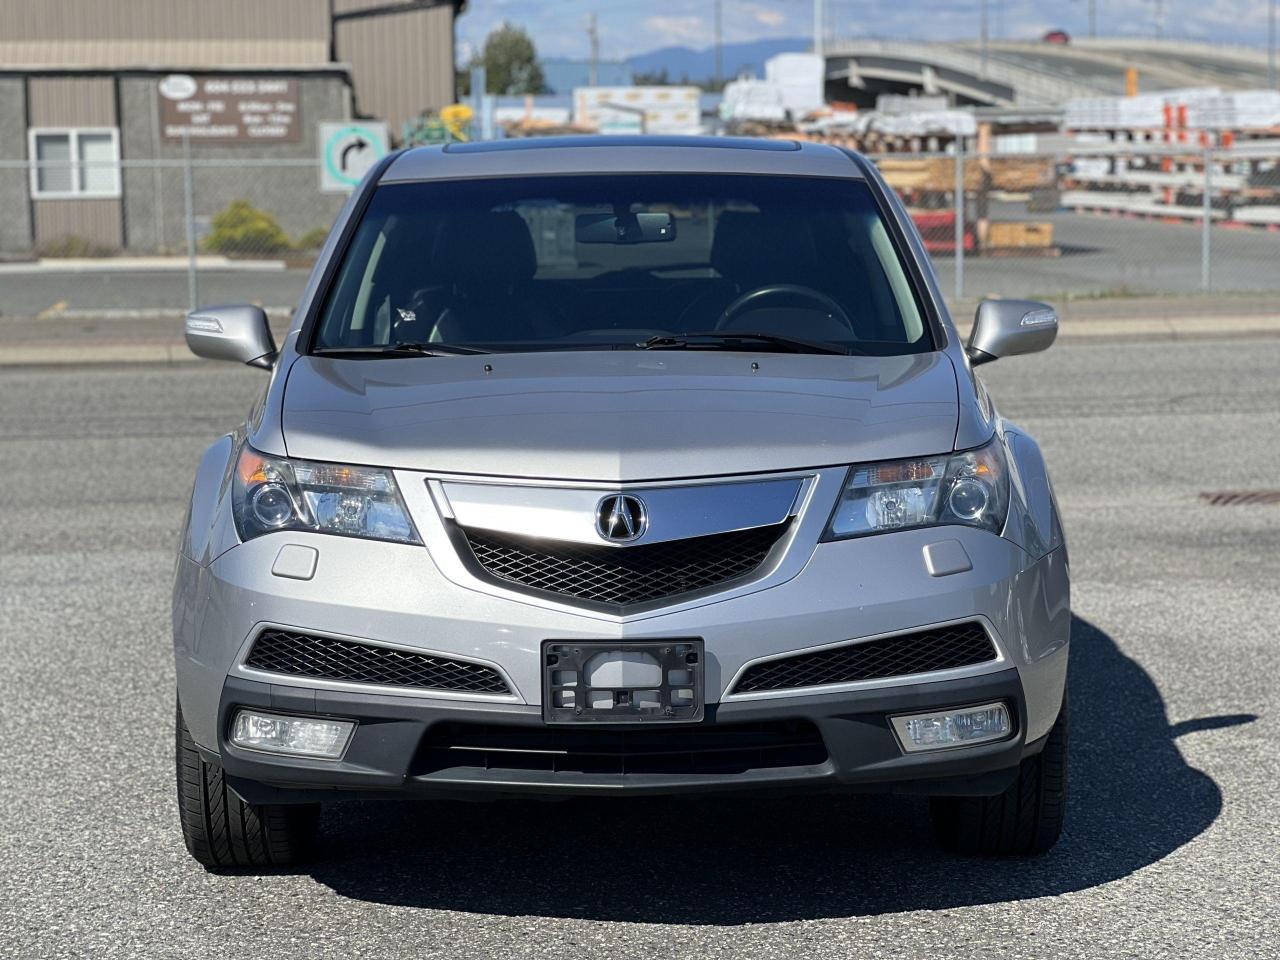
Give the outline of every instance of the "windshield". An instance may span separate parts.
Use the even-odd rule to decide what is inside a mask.
[[[330,291],[312,346],[318,351],[436,343],[495,352],[634,348],[696,333],[687,347],[745,350],[777,349],[782,338],[832,346],[839,352],[890,355],[931,351],[933,343],[902,261],[865,182],[793,177],[663,174],[542,177],[392,184],[377,188]]]

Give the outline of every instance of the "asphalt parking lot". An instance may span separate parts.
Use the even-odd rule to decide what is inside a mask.
[[[1182,297],[1201,294],[1201,230],[1198,224],[1157,222],[1062,211],[1049,215],[1028,213],[1024,203],[996,203],[990,212],[993,219],[1051,221],[1061,256],[966,257],[964,264],[966,298],[990,295],[1058,300],[1067,297],[1105,297],[1117,300],[1117,310],[1123,315],[1125,298],[1150,295]],[[108,259],[75,271],[18,263],[0,264],[0,283],[5,295],[0,307],[2,317],[92,317],[167,312],[179,318],[188,304],[188,282],[183,261],[175,259],[167,270],[143,269],[114,263]],[[1217,229],[1211,231],[1212,291],[1280,295],[1280,272],[1273,268],[1280,254],[1280,234],[1258,229]],[[198,300],[205,304],[252,301],[270,308],[287,309],[298,301],[310,272],[305,268],[265,269],[230,264],[199,272]],[[944,255],[935,259],[942,290],[949,298],[954,292],[955,259]],[[1204,303],[1205,312],[1232,312],[1238,296],[1228,296],[1222,304]]]
[[[1280,489],[1280,339],[1073,343],[983,369],[1002,409],[1037,433],[1052,466],[1073,554],[1075,628],[1071,670],[1073,790],[1065,839],[1043,860],[979,861],[940,855],[930,841],[923,803],[911,798],[455,804],[392,801],[339,803],[325,811],[322,859],[301,871],[258,877],[206,875],[185,853],[176,825],[172,764],[173,671],[167,624],[172,555],[190,477],[202,447],[244,415],[261,374],[219,365],[0,369],[0,957],[914,957],[1277,957],[1280,943],[1280,690],[1276,633],[1280,608],[1280,506],[1207,507],[1201,491]]]

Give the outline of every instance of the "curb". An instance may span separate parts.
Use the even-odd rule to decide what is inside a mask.
[[[15,261],[0,263],[0,275],[18,274],[105,273],[128,272],[186,272],[191,266],[188,257],[138,257],[134,258],[42,258],[31,261]],[[196,258],[196,271],[207,271],[279,272],[289,268],[284,259],[236,259],[215,255],[201,255]]]
[[[15,321],[40,322],[61,320],[83,322],[140,321],[168,321],[180,327],[188,312],[186,308],[141,308],[59,309],[57,304],[32,317],[8,318]],[[293,306],[263,306],[264,311],[270,320],[287,321],[292,317]]]
[[[1280,336],[1280,316],[1257,315],[1237,317],[1125,318],[1089,320],[1080,325],[1088,329],[1069,329],[1059,332],[1064,342],[1096,339],[1144,339],[1167,340],[1196,339],[1226,339],[1257,336]]]
[[[1145,340],[1150,341],[1204,340],[1280,336],[1280,316],[1248,315],[1229,317],[1141,317],[1068,321],[1059,334],[1059,342],[1075,344],[1096,342]],[[0,341],[0,367],[144,364],[180,364],[203,362],[188,350],[184,340],[167,338],[162,340],[94,343],[90,340]],[[968,336],[969,324],[958,328],[962,339]]]
[[[0,346],[0,369],[8,367],[145,364],[175,364],[200,361],[187,347],[184,341],[169,343],[131,343],[101,344],[96,346],[74,345],[62,341],[47,343],[38,342]]]

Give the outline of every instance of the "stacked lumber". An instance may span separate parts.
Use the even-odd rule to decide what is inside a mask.
[[[1021,193],[1054,184],[1054,164],[1050,159],[1036,156],[996,156],[984,161],[971,158],[964,163],[965,190],[974,191],[984,188]],[[908,154],[875,157],[878,167],[888,183],[898,192],[915,191],[945,192],[955,190],[955,160],[950,157],[913,157]]]
[[[523,116],[515,119],[505,120],[500,123],[507,137],[537,137],[544,136],[577,135],[596,132],[593,128],[580,125],[537,116]]]
[[[1026,155],[993,156],[989,161],[992,175],[992,185],[994,189],[1011,192],[1028,192],[1035,189],[1054,185],[1056,181],[1055,163],[1052,158]]]
[[[889,155],[875,158],[878,168],[888,184],[900,193],[920,191],[943,192],[954,190],[956,181],[955,160],[949,157],[912,157],[908,155]],[[983,171],[974,163],[965,165],[964,174],[965,190],[979,190],[983,180]]]
[[[1280,90],[1241,90],[1205,98],[1187,105],[1187,126],[1193,128],[1216,130],[1245,131],[1280,127]]]
[[[993,222],[988,225],[986,243],[987,248],[1016,249],[1039,249],[1053,247],[1053,224],[1049,222]]]

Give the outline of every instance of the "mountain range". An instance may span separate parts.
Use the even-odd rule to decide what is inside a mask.
[[[685,78],[695,83],[713,78],[715,70],[715,48],[695,49],[685,46],[669,46],[631,57],[630,63],[635,73],[657,73],[665,70],[670,82],[680,82]],[[766,60],[779,53],[811,50],[812,40],[807,37],[785,37],[722,45],[722,67],[725,80],[746,73],[759,77],[763,75],[763,65]]]

